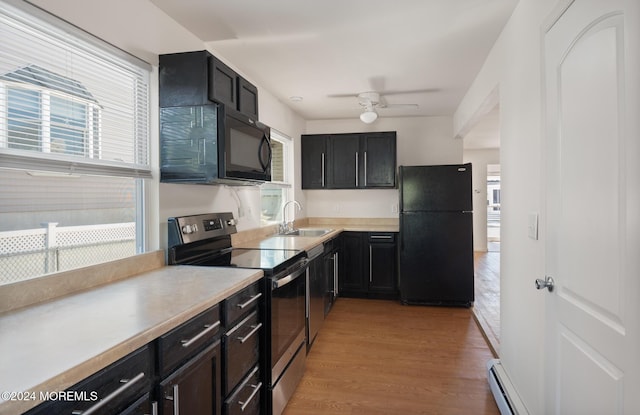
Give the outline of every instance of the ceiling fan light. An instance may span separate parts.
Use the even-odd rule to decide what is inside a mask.
[[[378,117],[378,114],[373,110],[367,110],[362,113],[361,113],[360,117],[361,121],[367,124],[373,123]]]

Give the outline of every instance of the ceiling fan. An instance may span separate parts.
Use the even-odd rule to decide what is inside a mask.
[[[380,93],[373,91],[366,92],[363,92],[356,95],[359,103],[363,110],[360,116],[361,121],[368,124],[374,122],[378,117],[377,109],[386,108],[419,108],[418,104],[388,104],[384,98]]]

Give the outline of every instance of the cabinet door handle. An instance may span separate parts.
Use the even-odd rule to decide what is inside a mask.
[[[245,402],[239,401],[238,402],[239,405],[241,405],[241,411],[244,411],[260,390],[262,386],[262,382],[260,382],[256,385],[248,385],[254,389],[250,396],[249,397]]]
[[[366,188],[367,184],[367,153],[365,150],[364,155],[364,185]]]
[[[355,154],[355,185],[357,188],[359,184],[358,181],[358,172],[359,168],[358,163],[359,155],[357,151]]]
[[[133,386],[137,382],[145,378],[145,372],[141,372],[131,379],[124,379],[120,380],[121,386],[119,387],[103,399],[85,411],[79,410],[74,410],[70,413],[73,415],[90,415],[96,413],[104,406],[111,401],[116,398],[125,391]]]
[[[204,336],[208,333],[217,328],[221,324],[219,320],[215,323],[210,325],[204,325],[205,329],[192,338],[188,340],[182,340],[181,342],[183,347],[186,348],[190,347],[192,344]]]
[[[252,329],[246,336],[242,337],[237,337],[237,341],[238,340],[241,342],[239,343],[244,343],[254,334],[262,327],[262,323],[258,323],[257,325],[250,326],[253,328]]]
[[[173,401],[173,415],[179,415],[179,384],[175,384],[174,386],[173,384],[173,396],[165,396],[165,399]]]
[[[245,308],[252,303],[262,296],[262,293],[259,293],[254,296],[253,296],[247,301],[241,304],[238,304],[237,307],[241,309],[243,309]]]
[[[373,246],[369,245],[369,275],[369,279],[370,285],[372,282],[372,247]]]
[[[338,298],[339,292],[339,256],[337,252],[334,255],[335,259],[334,264],[334,296]]]
[[[324,188],[325,186],[325,153],[321,153],[321,187]]]

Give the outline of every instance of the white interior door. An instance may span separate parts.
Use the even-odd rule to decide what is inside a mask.
[[[555,286],[552,292],[543,291],[546,297],[545,414],[640,414],[640,307],[640,226],[639,129],[637,120],[640,116],[639,93],[640,66],[638,60],[640,45],[638,26],[639,1],[635,0],[576,0],[552,23],[544,35],[547,184],[546,247],[546,274],[554,279]]]

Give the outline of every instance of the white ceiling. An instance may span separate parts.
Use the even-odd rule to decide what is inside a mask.
[[[117,45],[143,56],[155,50],[159,53],[179,52],[184,34],[163,27],[162,21],[174,21],[203,42],[216,54],[252,81],[267,90],[307,120],[343,118],[357,118],[361,111],[356,94],[367,91],[392,92],[384,97],[388,104],[418,104],[418,108],[388,108],[379,110],[380,117],[453,115],[519,0],[170,0],[114,0],[107,2],[96,0],[28,0],[100,37],[105,36]],[[499,147],[497,114],[495,110],[464,138],[464,148]],[[128,31],[114,31],[114,25],[127,25]],[[291,96],[303,97],[301,102],[289,101]],[[143,26],[137,14],[145,15]]]
[[[393,92],[385,97],[388,104],[418,104],[419,108],[387,108],[379,111],[381,116],[427,116],[452,115],[481,67],[495,41],[515,7],[517,0],[271,0],[180,0],[150,0],[157,6],[198,37],[246,76],[268,90],[306,119],[357,118],[361,110],[355,95],[364,91]],[[292,96],[303,97],[301,102],[289,101]],[[348,94],[354,97],[330,97]]]

